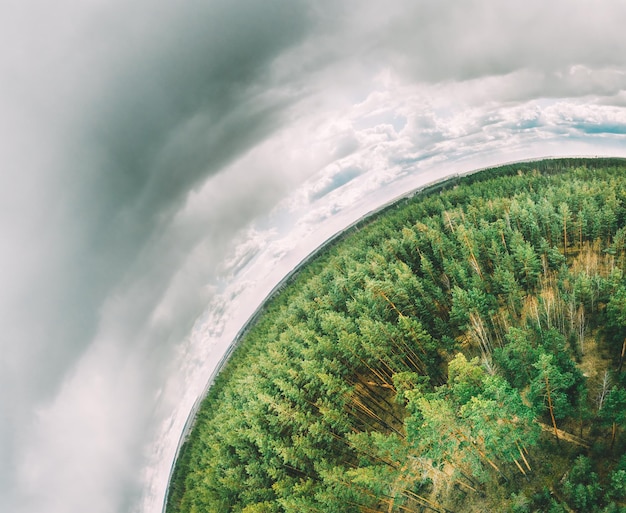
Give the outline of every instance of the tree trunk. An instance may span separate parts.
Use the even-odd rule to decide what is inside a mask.
[[[545,375],[546,387],[548,402],[549,410],[554,430],[554,432],[556,439],[558,445],[559,439],[557,426],[556,421],[554,415],[552,402],[551,397],[549,379],[547,373]]]

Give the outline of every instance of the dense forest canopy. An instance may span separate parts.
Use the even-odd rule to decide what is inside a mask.
[[[206,396],[177,461],[168,494],[167,512],[227,512],[257,513],[348,512],[611,512],[626,511],[626,379],[623,367],[626,345],[626,161],[607,159],[569,159],[510,165],[451,180],[400,201],[356,226],[324,250],[266,305],[263,315],[252,326]]]

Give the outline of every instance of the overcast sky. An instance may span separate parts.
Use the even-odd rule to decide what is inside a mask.
[[[316,245],[354,219],[404,191],[444,175],[511,160],[558,155],[626,155],[626,2],[589,0],[505,2],[494,0],[434,1],[185,0],[162,5],[154,2],[5,0],[0,5],[0,455],[0,510],[21,513],[75,513],[160,512],[171,462],[187,414],[229,341],[273,285]]]

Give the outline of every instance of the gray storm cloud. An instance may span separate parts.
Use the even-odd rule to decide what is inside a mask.
[[[555,153],[620,153],[626,132],[626,40],[622,37],[626,8],[622,2],[567,1],[511,3],[483,0],[449,3],[424,0],[386,5],[372,1],[313,2],[305,0],[191,0],[162,6],[143,2],[7,2],[0,5],[0,326],[0,509],[25,513],[157,511],[182,421],[219,353],[201,341],[227,337],[249,313],[263,294],[251,293],[266,274],[268,286],[316,241],[349,221],[350,208],[370,209],[385,195],[413,184],[411,177],[452,171],[445,164],[461,166]]]
[[[97,322],[98,306],[126,274],[154,233],[174,215],[189,192],[276,128],[280,112],[290,99],[270,95],[265,71],[275,55],[306,31],[306,20],[292,2],[266,9],[254,2],[240,3],[237,10],[218,2],[208,6],[201,3],[188,3],[185,9],[155,12],[146,5],[136,6],[129,13],[120,5],[98,6],[90,10],[66,3],[59,11],[42,5],[36,8],[17,6],[26,34],[15,34],[7,53],[17,53],[16,47],[27,46],[24,58],[14,56],[8,76],[12,95],[4,96],[8,113],[1,125],[6,144],[3,201],[6,211],[6,258],[16,260],[3,266],[19,290],[26,283],[14,273],[27,275],[28,286],[16,313],[43,312],[38,333],[23,337],[24,346],[37,344],[48,375],[56,361],[61,368],[89,337]],[[232,229],[238,218],[236,211],[224,230]],[[62,344],[51,343],[43,338],[64,339]],[[13,21],[10,15],[2,18],[7,25]],[[15,337],[30,323],[23,322]],[[241,212],[244,222],[251,209]]]

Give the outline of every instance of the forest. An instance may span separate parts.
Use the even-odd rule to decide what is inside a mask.
[[[166,513],[236,513],[551,512],[626,512],[626,161],[618,159],[553,159],[509,165],[455,178],[423,190],[362,221],[325,248],[265,305],[264,311],[245,336],[207,394],[175,464],[167,496]]]

